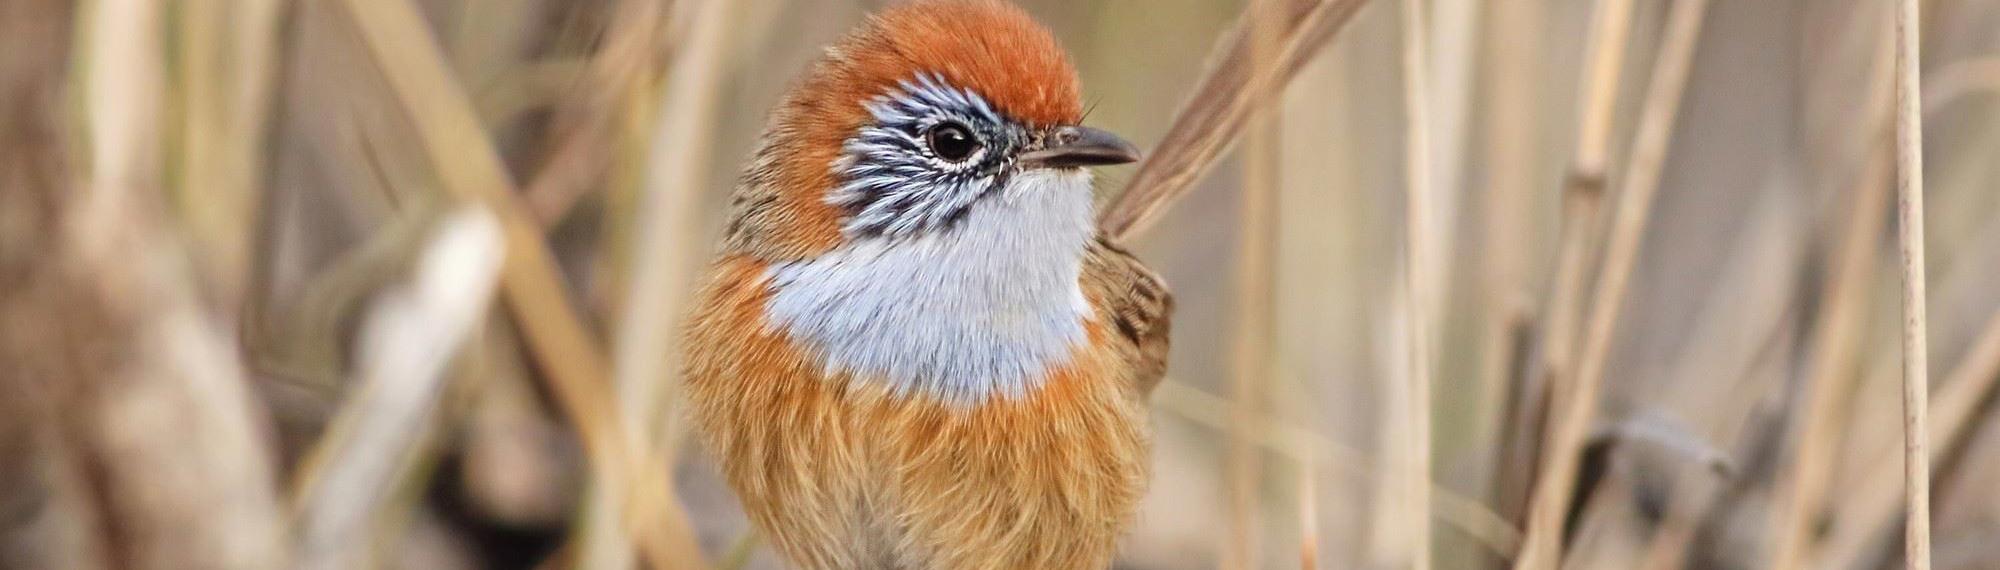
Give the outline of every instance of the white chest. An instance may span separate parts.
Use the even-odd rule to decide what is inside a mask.
[[[1094,232],[1087,172],[1033,171],[1022,173],[996,195],[983,197],[958,224],[945,230],[899,240],[872,238],[854,241],[813,259],[772,266],[768,279],[774,292],[766,308],[767,318],[827,361],[830,373],[849,373],[862,381],[881,381],[897,393],[926,395],[950,403],[972,405],[993,397],[1018,397],[1031,390],[1052,368],[1066,364],[1085,337],[1084,322],[1092,312],[1079,287],[1082,255]]]

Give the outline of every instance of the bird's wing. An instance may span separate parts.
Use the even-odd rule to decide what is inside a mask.
[[[1087,294],[1096,300],[1100,313],[1111,329],[1113,349],[1132,366],[1134,387],[1141,396],[1148,395],[1163,377],[1167,363],[1173,299],[1163,280],[1127,251],[1104,236],[1098,236],[1087,252],[1083,278]]]

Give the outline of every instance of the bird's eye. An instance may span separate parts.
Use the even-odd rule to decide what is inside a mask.
[[[965,125],[954,121],[946,121],[931,127],[926,134],[927,141],[933,153],[938,157],[951,162],[963,161],[974,154],[981,146],[980,142]]]

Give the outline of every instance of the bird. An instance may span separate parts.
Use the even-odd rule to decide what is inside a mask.
[[[733,192],[726,229],[683,330],[685,392],[695,431],[756,528],[793,567],[813,569],[1100,569],[1109,567],[1149,480],[1150,433],[1146,397],[1164,374],[1173,299],[1161,279],[1095,225],[1092,167],[1137,162],[1137,147],[1110,132],[1085,126],[1077,72],[1054,35],[1020,8],[999,0],[918,0],[880,10],[827,49],[782,96]]]

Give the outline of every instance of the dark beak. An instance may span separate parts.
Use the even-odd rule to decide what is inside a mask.
[[[1019,161],[1025,168],[1073,168],[1125,164],[1138,161],[1141,157],[1139,150],[1132,144],[1109,132],[1084,126],[1065,126],[1057,129],[1050,136],[1044,148],[1027,152],[1020,156]]]

